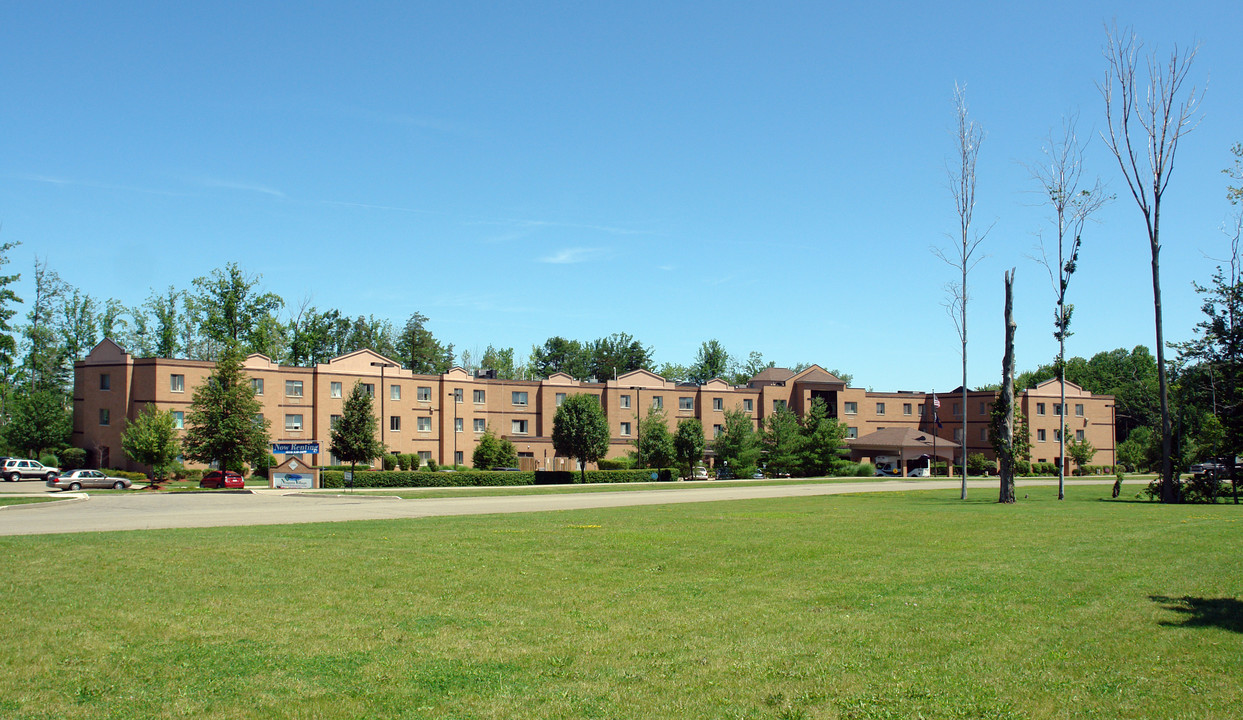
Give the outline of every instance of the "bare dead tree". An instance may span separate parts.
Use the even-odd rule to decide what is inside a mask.
[[[950,187],[960,221],[959,233],[952,237],[956,242],[948,249],[932,247],[934,255],[958,271],[960,277],[946,285],[946,310],[953,321],[961,343],[962,373],[961,400],[962,419],[961,446],[961,498],[966,500],[967,454],[967,309],[969,297],[967,280],[969,273],[981,259],[976,253],[991,227],[980,232],[973,227],[976,184],[976,167],[979,149],[984,137],[983,129],[969,117],[964,86],[955,84],[954,102],[956,113],[957,166],[948,168]]]
[[[1065,340],[1074,333],[1068,331],[1075,306],[1066,302],[1068,284],[1076,270],[1084,226],[1092,215],[1111,199],[1106,195],[1099,179],[1088,185],[1083,178],[1083,150],[1076,133],[1077,117],[1064,117],[1060,134],[1050,133],[1041,163],[1027,168],[1040,186],[1045,201],[1053,212],[1055,237],[1047,240],[1042,233],[1039,244],[1040,260],[1048,272],[1055,294],[1055,329],[1053,335],[1060,345],[1055,365],[1060,387],[1060,418],[1066,416],[1065,381]],[[1065,498],[1065,462],[1066,420],[1058,419],[1062,429],[1059,433],[1058,499]]]
[[[1188,87],[1188,77],[1197,49],[1181,50],[1176,46],[1167,59],[1159,58],[1156,52],[1141,54],[1142,44],[1130,29],[1120,33],[1116,26],[1107,35],[1105,54],[1108,64],[1104,81],[1098,86],[1104,98],[1108,129],[1103,137],[1117,160],[1128,187],[1144,218],[1150,245],[1161,419],[1162,447],[1161,502],[1178,503],[1182,497],[1174,475],[1160,284],[1160,220],[1161,202],[1171,177],[1179,141],[1198,124],[1197,112],[1203,95],[1193,84]],[[1147,74],[1146,81],[1137,76],[1144,68]]]
[[[1005,330],[1005,344],[1002,363],[1003,381],[998,403],[1003,413],[1000,419],[1001,441],[994,443],[1000,448],[999,469],[1000,486],[999,491],[999,503],[1011,504],[1016,502],[1015,493],[1014,444],[1014,378],[1015,370],[1014,341],[1017,324],[1013,317],[1013,286],[1015,270],[1013,268],[1005,274],[1005,299],[1004,308]]]

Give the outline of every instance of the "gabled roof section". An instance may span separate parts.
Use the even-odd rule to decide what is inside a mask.
[[[110,364],[125,363],[130,360],[130,355],[118,344],[111,339],[105,338],[98,343],[80,362],[84,364]]]
[[[331,372],[350,372],[358,374],[379,374],[380,367],[372,367],[372,363],[388,363],[390,367],[385,368],[386,373],[391,370],[395,376],[402,369],[400,363],[390,358],[384,356],[368,348],[364,348],[344,355],[333,358],[326,363],[322,363],[317,366]]]
[[[1060,384],[1056,377],[1042,382],[1038,383],[1036,387],[1029,390],[1032,394],[1046,395],[1046,391],[1050,391],[1054,395],[1060,395]],[[1065,381],[1066,391],[1068,396],[1089,396],[1092,394],[1080,386],[1068,380]]]
[[[933,433],[920,431],[909,427],[902,428],[887,428],[870,433],[861,437],[847,440],[848,445],[852,447],[881,448],[932,448],[934,444]],[[934,442],[939,447],[957,447],[958,443],[939,437]]]
[[[732,386],[727,383],[723,380],[719,378],[714,378],[706,382],[702,387],[702,389],[709,390],[729,390]]]
[[[774,367],[763,370],[752,378],[750,382],[769,383],[778,383],[785,382],[796,375],[791,369]]]
[[[797,383],[846,384],[841,379],[817,365],[814,364],[794,376],[790,379]]]
[[[454,366],[448,370],[449,371],[443,374],[446,379],[460,380],[472,380],[473,376],[460,366]]]
[[[549,385],[570,386],[580,384],[573,377],[566,373],[558,371],[549,376],[544,382]]]
[[[244,369],[256,370],[261,369],[278,369],[280,366],[267,356],[260,353],[253,353],[244,359],[242,365]]]
[[[610,381],[606,384],[625,388],[626,387],[636,387],[656,389],[662,389],[667,387],[667,380],[661,376],[648,370],[642,369],[638,369],[620,375],[616,380]]]

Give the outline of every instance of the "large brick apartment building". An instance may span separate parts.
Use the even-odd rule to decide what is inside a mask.
[[[306,459],[315,464],[336,464],[329,452],[330,428],[356,381],[366,383],[373,394],[383,442],[393,453],[410,453],[442,463],[469,464],[475,445],[487,428],[515,443],[524,468],[564,469],[567,460],[556,457],[551,440],[553,418],[558,404],[571,394],[589,394],[599,398],[611,430],[610,458],[628,453],[650,407],[663,408],[671,432],[682,418],[699,418],[709,443],[724,424],[724,410],[738,408],[752,417],[757,427],[781,406],[801,415],[815,398],[825,401],[830,414],[845,424],[854,457],[864,459],[901,454],[906,468],[912,467],[921,447],[937,445],[936,454],[948,459],[959,455],[962,426],[961,394],[951,393],[940,396],[941,429],[932,421],[932,395],[922,392],[872,392],[850,386],[816,365],[799,372],[771,367],[739,387],[716,379],[702,385],[675,383],[642,369],[602,382],[582,382],[560,373],[544,380],[504,380],[455,368],[441,375],[419,375],[370,350],[360,350],[311,367],[279,366],[263,355],[250,355],[243,364],[271,427],[271,442],[294,443],[320,442],[321,454]],[[88,451],[89,465],[142,470],[121,451],[121,437],[127,420],[135,417],[148,402],[172,412],[179,425],[184,422],[194,391],[212,373],[213,362],[162,358],[135,358],[111,340],[104,340],[75,365],[73,444]],[[1061,419],[1075,437],[1088,440],[1098,449],[1093,464],[1114,463],[1114,404],[1112,396],[1095,396],[1067,382],[1065,414],[1061,409],[1057,381],[1050,381],[1019,395],[1019,405],[1030,420],[1033,461],[1056,462],[1058,450],[1057,433]],[[987,433],[994,392],[969,392],[968,396],[966,450],[993,456]]]

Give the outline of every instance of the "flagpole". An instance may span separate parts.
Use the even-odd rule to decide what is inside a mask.
[[[933,399],[932,406],[933,422],[932,433],[934,438],[933,445],[933,461],[934,465],[939,462],[939,457],[937,453],[937,424],[938,424],[936,408],[937,403],[936,401],[935,388],[932,393]]]

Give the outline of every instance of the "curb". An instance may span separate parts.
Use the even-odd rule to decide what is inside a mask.
[[[0,505],[0,511],[13,510],[30,509],[58,504],[85,501],[89,499],[88,493],[73,493],[71,492],[64,495],[55,497],[45,502],[23,503],[11,505]]]

